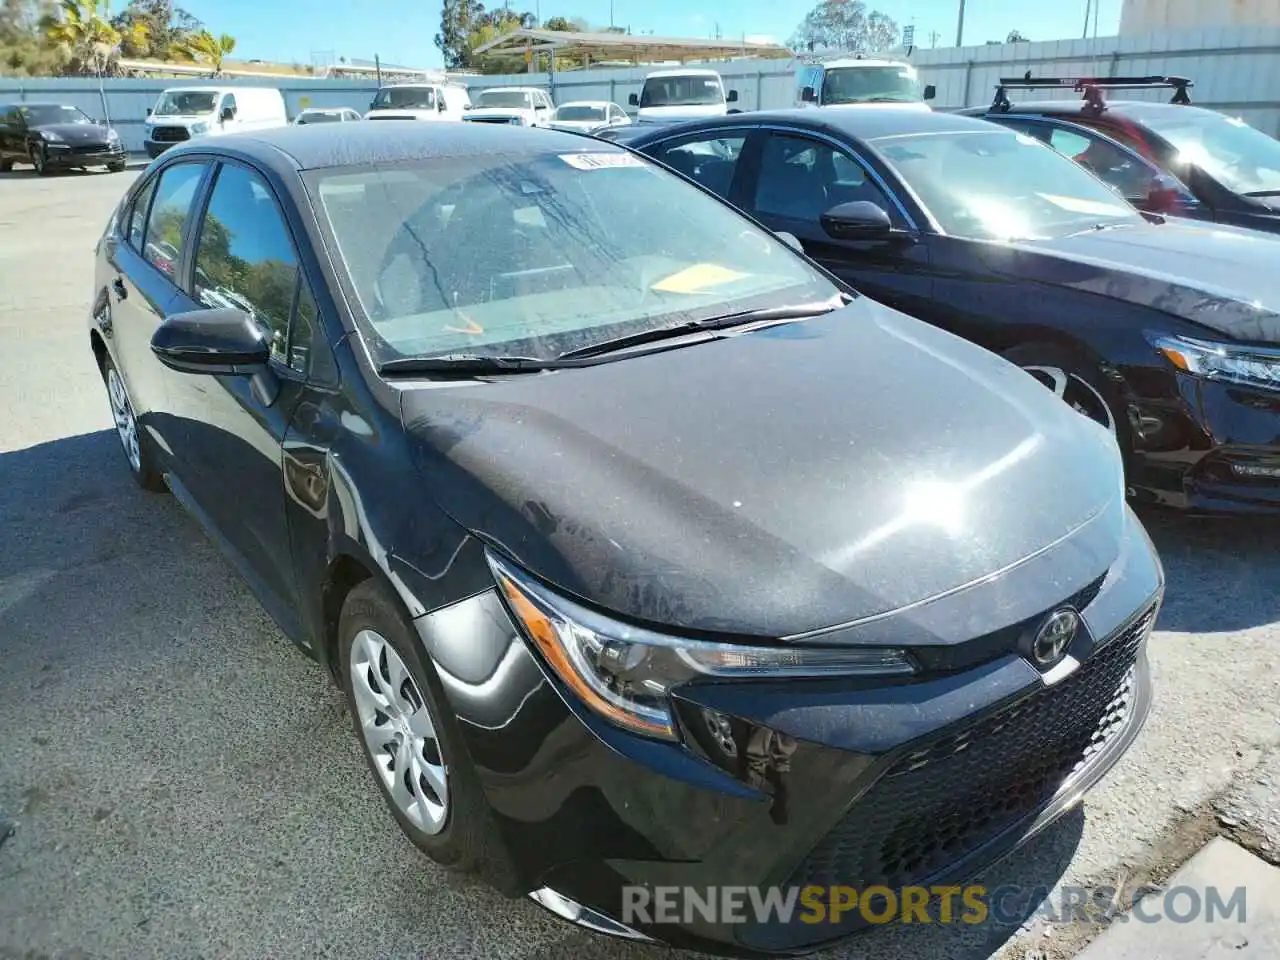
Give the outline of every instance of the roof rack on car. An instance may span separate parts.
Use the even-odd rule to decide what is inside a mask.
[[[1006,112],[1013,106],[1008,97],[1008,90],[1059,89],[1069,87],[1082,94],[1087,107],[1100,111],[1105,109],[1103,91],[1114,89],[1174,89],[1170,103],[1186,105],[1191,103],[1188,91],[1193,84],[1189,78],[1166,76],[1121,77],[1063,77],[1059,78],[1033,77],[1029,72],[1021,78],[1000,78],[991,110]]]

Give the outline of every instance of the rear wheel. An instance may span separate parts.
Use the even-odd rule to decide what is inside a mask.
[[[0,172],[8,172],[12,170],[13,165],[13,161],[11,160],[0,159]]]
[[[163,478],[154,465],[147,439],[138,426],[133,407],[123,380],[110,357],[105,356],[102,370],[115,427],[132,476],[137,484],[147,491],[160,492],[165,489]]]

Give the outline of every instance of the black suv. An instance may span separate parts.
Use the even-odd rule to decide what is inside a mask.
[[[50,103],[22,103],[18,104],[0,104],[0,171],[9,171],[15,163],[30,164],[38,175],[47,175],[56,169],[104,166],[113,173],[125,170],[127,155],[119,135],[113,128],[90,117],[77,107]]]
[[[1020,79],[1002,79],[992,105],[957,111],[964,115],[982,117],[1037,137],[1093,171],[1140,209],[1280,233],[1280,142],[1236,117],[1191,105],[1189,92],[1192,82],[1182,77],[1034,78],[1028,75]],[[1009,91],[1070,88],[1084,95],[1079,101],[1063,99],[1012,104]],[[1170,103],[1106,100],[1105,90],[1172,89],[1174,93]]]

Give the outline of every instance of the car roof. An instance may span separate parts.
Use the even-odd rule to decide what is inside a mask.
[[[1196,111],[1204,114],[1215,112],[1193,105],[1131,100],[1107,100],[1105,109],[1098,116],[1115,115],[1137,120],[1155,116],[1166,116],[1175,111]],[[1058,99],[1025,102],[1013,101],[1008,111],[996,111],[997,115],[1038,114],[1070,117],[1081,114],[1086,106],[1084,99]],[[992,112],[989,106],[965,108],[962,113],[971,116],[985,115]]]
[[[719,77],[720,75],[716,70],[704,68],[674,68],[672,69],[660,70],[649,72],[644,79],[657,78],[691,76],[706,77]]]
[[[883,67],[887,66],[898,67],[906,67],[911,66],[905,62],[879,58],[842,58],[817,64],[811,64],[806,66],[820,66],[825,69],[872,66],[873,67]]]
[[[337,126],[321,125],[294,125],[187,141],[167,151],[165,156],[192,153],[223,153],[248,159],[276,169],[291,168],[297,170],[487,155],[550,156],[569,153],[612,152],[619,149],[606,142],[552,130],[488,124],[428,123],[405,119]]]
[[[690,130],[747,125],[776,123],[863,140],[910,134],[964,131],[968,130],[989,131],[992,127],[988,121],[951,113],[918,110],[852,106],[748,112],[709,119],[667,124],[633,124],[625,134],[619,134],[617,140],[628,142],[658,134],[669,135],[686,128]]]

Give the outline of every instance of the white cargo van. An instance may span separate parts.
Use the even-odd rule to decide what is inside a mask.
[[[726,115],[729,111],[728,104],[738,102],[737,90],[725,92],[722,79],[716,71],[707,69],[673,69],[653,72],[646,76],[641,94],[631,94],[629,101],[631,105],[639,108],[638,117],[639,122],[662,122],[687,119],[695,119]]]
[[[278,89],[236,86],[201,86],[170,87],[162,93],[153,108],[148,108],[144,132],[144,146],[150,157],[156,157],[173,145],[199,136],[218,135],[251,130],[288,126],[288,118],[283,97]]]
[[[933,99],[936,91],[932,85],[921,88],[916,69],[908,64],[890,60],[854,57],[801,66],[796,72],[796,105],[801,107],[830,106],[885,106],[929,110],[927,101]]]
[[[412,119],[430,121],[461,121],[465,112],[470,105],[470,99],[466,87],[456,84],[442,81],[438,82],[416,82],[396,83],[381,87],[375,95],[365,116],[365,120],[382,119]]]

